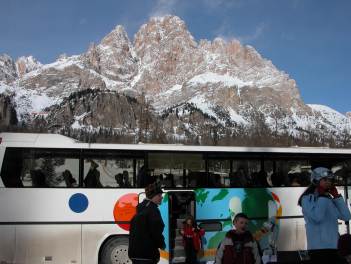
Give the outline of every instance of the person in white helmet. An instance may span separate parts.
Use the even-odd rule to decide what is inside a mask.
[[[350,220],[351,217],[350,212],[343,198],[338,192],[333,183],[334,175],[331,170],[323,167],[316,167],[311,174],[311,184],[300,197],[298,204],[302,207],[302,211],[306,224],[307,247],[312,263],[317,263],[321,264],[326,263],[347,263],[338,253],[337,248],[339,236],[338,231],[338,219],[346,221]]]

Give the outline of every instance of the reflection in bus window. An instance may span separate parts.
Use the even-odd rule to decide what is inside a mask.
[[[137,187],[143,188],[147,186],[149,184],[153,182],[150,175],[150,170],[147,170],[145,166],[143,165],[138,169],[137,178]]]
[[[65,182],[67,188],[68,187],[76,187],[78,186],[77,181],[73,176],[71,172],[67,169],[62,173],[62,176]]]
[[[342,185],[346,183],[346,184],[350,185],[351,183],[351,160],[343,160],[345,161],[338,162],[334,164],[333,165],[330,169],[332,170],[335,175],[335,181],[336,185]]]
[[[234,172],[231,176],[231,185],[234,187],[259,187],[263,185],[267,185],[267,179],[266,173],[262,171],[261,164],[261,160],[239,159],[241,160],[233,160],[232,167]]]
[[[30,174],[33,188],[34,187],[39,187],[43,188],[44,187],[48,187],[47,180],[45,175],[39,167],[38,169],[36,169],[30,170]]]
[[[103,186],[100,181],[100,172],[98,168],[99,166],[99,164],[93,160],[90,160],[90,167],[83,181],[84,182],[84,186],[88,188],[98,188],[103,187]]]
[[[79,159],[61,157],[62,153],[57,157],[54,152],[49,156],[45,155],[48,153],[42,153],[39,151],[35,152],[25,156],[24,161],[24,169],[22,173],[22,177],[24,186],[33,187],[75,187],[78,185],[73,186],[73,180],[78,183],[79,173]],[[64,172],[67,170],[70,171],[72,179],[71,178],[72,184],[68,186],[67,185]]]
[[[205,162],[202,154],[182,153],[149,153],[148,158],[149,163],[150,175],[153,181],[160,181],[160,185],[164,187],[170,187],[201,186],[206,186],[202,183],[206,183]]]
[[[276,161],[276,170],[271,177],[273,186],[277,187],[282,186],[308,186],[310,183],[311,164],[309,160],[305,159],[299,160],[280,160]]]
[[[230,160],[209,160],[208,164],[209,168],[209,180],[210,186],[215,187],[230,187],[230,175],[229,177],[230,171]]]
[[[78,182],[79,176],[79,157],[75,158],[73,153],[69,150],[50,150],[28,149],[8,149],[7,148],[2,170],[2,177],[5,187],[36,187],[40,188],[47,187],[68,187],[65,178],[64,171],[69,170],[71,174],[71,182],[70,187],[75,187],[79,185],[73,183],[73,181]]]
[[[127,188],[135,186],[133,177],[134,173],[133,163],[133,159],[129,158],[114,158],[110,156],[103,157],[84,159],[84,186],[90,188],[112,187],[123,188]],[[137,160],[136,165],[136,169],[143,164],[140,160]]]

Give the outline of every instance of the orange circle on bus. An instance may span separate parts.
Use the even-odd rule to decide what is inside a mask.
[[[122,222],[129,222],[135,214],[136,212],[136,207],[138,204],[138,194],[134,193],[130,193],[120,197],[115,204],[113,214],[114,214],[114,218],[118,226],[125,230],[129,231],[130,227],[130,223],[119,223]]]

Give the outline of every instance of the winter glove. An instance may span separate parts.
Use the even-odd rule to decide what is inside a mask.
[[[330,190],[329,188],[329,193],[334,197],[332,198],[336,198],[340,197],[340,194],[338,192],[336,187],[334,185],[333,188],[332,186]]]
[[[318,185],[317,190],[320,196],[321,195],[325,195],[326,194],[326,190],[320,186],[319,187]]]

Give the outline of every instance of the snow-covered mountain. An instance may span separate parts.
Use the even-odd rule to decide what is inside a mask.
[[[244,128],[250,129],[253,125],[261,122],[277,134],[284,133],[295,135],[309,131],[331,134],[335,136],[345,131],[350,131],[350,118],[326,106],[306,105],[301,98],[296,82],[286,73],[276,68],[271,61],[264,58],[251,46],[245,46],[236,40],[227,41],[217,38],[212,41],[206,40],[196,41],[180,18],[175,16],[165,16],[151,19],[138,30],[132,43],[123,27],[119,25],[114,29],[97,44],[92,44],[84,54],[71,56],[62,55],[53,63],[43,65],[31,56],[18,58],[15,63],[8,55],[0,55],[0,95],[10,101],[17,114],[17,120],[31,124],[39,116],[47,122],[57,122],[57,128],[68,127],[72,128],[87,127],[94,129],[105,127],[116,129],[139,130],[145,121],[140,113],[147,111],[152,121],[148,126],[156,126],[167,134],[178,136],[193,135],[200,133],[204,123],[234,131]],[[124,102],[135,100],[133,106]],[[84,100],[84,96],[88,96],[91,100]],[[124,110],[118,104],[127,106]]]

